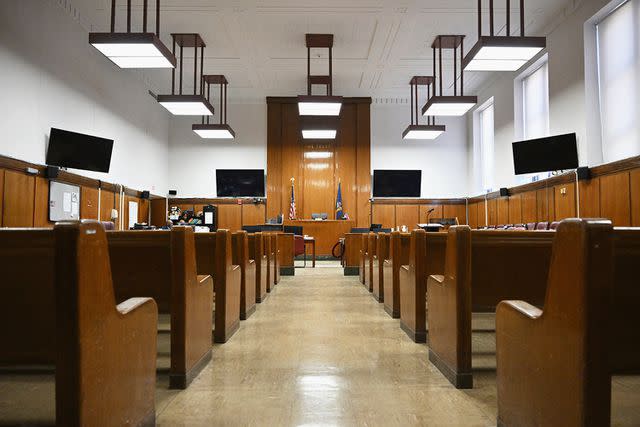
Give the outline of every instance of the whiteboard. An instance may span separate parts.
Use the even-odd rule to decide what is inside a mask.
[[[80,220],[80,188],[81,187],[55,181],[49,181],[49,220],[53,222],[68,220]]]
[[[128,227],[129,229],[133,228],[138,221],[138,203],[135,201],[129,201],[128,212]]]

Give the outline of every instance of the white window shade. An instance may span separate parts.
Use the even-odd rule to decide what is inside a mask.
[[[490,104],[479,113],[479,135],[482,166],[481,165],[483,190],[489,191],[493,189],[494,153],[494,104]]]
[[[600,22],[597,27],[598,69],[600,104],[600,116],[602,128],[602,149],[604,162],[611,162],[640,154],[640,108],[639,104],[640,94],[640,0],[630,0],[622,5]]]
[[[549,132],[549,112],[548,77],[548,66],[545,62],[542,66],[522,80],[523,90],[523,135],[525,140],[534,139],[548,136]]]

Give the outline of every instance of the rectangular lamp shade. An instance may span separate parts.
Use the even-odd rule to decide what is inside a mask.
[[[337,132],[336,130],[319,129],[317,130],[302,130],[303,139],[314,139],[333,140],[336,138]]]
[[[202,138],[205,139],[235,139],[235,133],[231,127],[227,124],[194,124],[191,129]]]
[[[463,60],[463,69],[466,71],[515,71],[519,69],[532,59],[541,51],[546,48],[546,38],[542,37],[482,36],[477,43],[469,52]]]
[[[304,116],[339,116],[341,111],[342,103],[342,97],[334,96],[298,96],[298,103],[299,115]]]
[[[175,68],[176,64],[176,60],[174,56],[154,33],[90,33],[89,38],[89,43],[114,63],[121,68]]]
[[[423,116],[463,116],[477,104],[477,96],[434,96],[430,98],[422,109]]]
[[[403,133],[403,139],[408,140],[434,140],[436,139],[445,132],[446,128],[444,125],[410,125]]]
[[[214,107],[201,95],[157,95],[157,101],[173,115],[196,116],[212,116],[214,113]]]

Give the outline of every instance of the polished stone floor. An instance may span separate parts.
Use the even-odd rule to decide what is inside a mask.
[[[250,319],[242,322],[240,330],[226,344],[214,346],[213,359],[186,391],[169,390],[166,369],[159,372],[156,393],[157,423],[161,426],[494,426],[496,417],[495,356],[494,334],[490,332],[493,321],[492,316],[475,316],[473,343],[475,389],[458,391],[427,361],[427,347],[423,344],[414,344],[400,329],[398,320],[391,319],[355,277],[344,277],[336,263],[319,262],[317,268],[296,269],[296,277],[285,277]],[[0,425],[13,425],[25,422],[39,425],[52,423],[55,408],[53,376],[31,372],[27,375],[0,374]],[[640,426],[640,381],[638,377],[616,377],[613,381],[613,426]],[[168,335],[162,332],[159,337],[159,368],[168,366]]]
[[[252,425],[277,426],[397,426],[418,425],[449,426],[495,426],[495,372],[479,372],[475,390],[458,391],[427,361],[427,346],[413,343],[399,328],[399,322],[390,318],[356,278],[342,276],[342,270],[329,263],[319,263],[318,268],[297,269],[295,278],[284,277],[267,300],[228,343],[215,346],[212,362],[186,391],[166,397],[158,406],[158,425],[164,426]]]

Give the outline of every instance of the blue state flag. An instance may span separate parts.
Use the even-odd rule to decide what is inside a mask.
[[[343,219],[344,214],[343,212],[343,208],[341,190],[341,183],[339,182],[337,195],[336,202],[336,219],[339,220]]]

